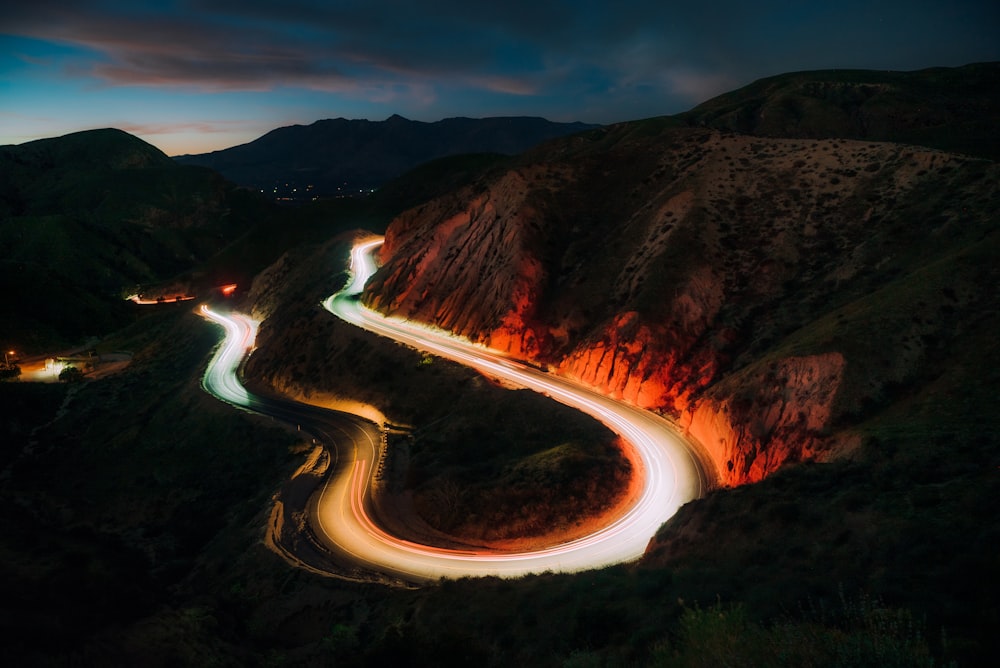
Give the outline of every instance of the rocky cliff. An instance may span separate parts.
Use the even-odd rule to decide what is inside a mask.
[[[671,416],[708,450],[725,485],[757,481],[788,461],[825,459],[851,451],[862,440],[857,425],[891,406],[899,394],[918,387],[947,363],[950,348],[973,330],[983,308],[995,308],[996,268],[980,260],[996,250],[998,171],[993,162],[907,145],[843,140],[764,139],[704,129],[678,128],[665,119],[620,125],[552,143],[509,164],[508,169],[476,185],[404,213],[388,227],[381,267],[363,299],[380,311],[430,322],[551,368],[635,404]]]

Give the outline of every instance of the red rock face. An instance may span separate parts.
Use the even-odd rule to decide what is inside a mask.
[[[919,272],[921,257],[978,229],[968,211],[987,211],[992,185],[973,172],[996,169],[935,151],[864,142],[766,140],[695,130],[673,130],[654,137],[631,137],[626,126],[617,138],[610,129],[598,149],[577,137],[527,157],[486,185],[434,201],[401,215],[388,229],[381,268],[364,299],[378,310],[430,322],[582,381],[610,395],[674,418],[706,451],[724,485],[758,481],[788,461],[829,458],[855,442],[846,419],[885,394],[883,389],[915,376],[926,343],[948,330],[948,312],[929,320],[930,305],[953,293],[916,281],[886,308],[874,295],[901,276]],[[950,195],[937,205],[927,195],[930,185]],[[969,206],[953,203],[957,191]]]
[[[535,330],[534,316],[546,276],[540,260],[532,250],[538,245],[536,215],[523,201],[528,188],[520,175],[511,172],[487,191],[472,198],[457,211],[449,211],[443,220],[427,226],[426,210],[412,211],[398,219],[388,231],[381,258],[386,269],[374,278],[367,294],[368,304],[387,313],[429,322],[518,356],[533,358],[540,353],[539,337]],[[436,208],[432,215],[441,215]]]
[[[833,414],[833,402],[841,383],[845,360],[841,354],[837,352],[814,356],[786,358],[758,370],[748,371],[740,384],[754,389],[749,396],[737,396],[721,387],[692,402],[681,411],[679,423],[695,440],[703,445],[713,460],[724,484],[733,485],[758,481],[787,461],[805,460],[821,456],[824,450],[825,430]]]

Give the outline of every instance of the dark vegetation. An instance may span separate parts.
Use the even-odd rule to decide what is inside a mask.
[[[633,471],[612,443],[599,443],[586,429],[590,426],[526,397],[492,406],[493,411],[479,414],[472,428],[450,428],[410,449],[410,470],[405,484],[414,489],[416,511],[432,526],[450,534],[470,539],[488,540],[546,536],[561,531],[570,531],[580,522],[608,510],[626,487]],[[489,423],[506,425],[500,433],[484,432],[484,425]],[[550,444],[553,438],[566,440],[538,451],[538,443]],[[536,426],[540,424],[553,424],[550,434]]]
[[[258,223],[274,222],[277,216],[253,196],[234,187],[209,170],[178,166],[154,147],[118,130],[98,130],[0,148],[0,270],[5,288],[0,313],[4,325],[4,345],[16,345],[21,354],[51,351],[53,347],[80,344],[85,336],[100,335],[129,323],[134,312],[123,300],[130,292],[164,282],[213,256]]]
[[[807,665],[830,666],[984,665],[1000,651],[996,575],[1000,570],[1000,530],[994,510],[1000,491],[1000,425],[994,403],[999,382],[997,308],[986,308],[960,335],[922,328],[926,313],[911,313],[911,346],[940,361],[923,366],[929,378],[902,378],[863,399],[854,417],[866,444],[847,462],[790,465],[759,484],[715,492],[687,506],[663,528],[653,549],[641,563],[572,575],[541,574],[512,581],[492,579],[449,581],[412,591],[326,579],[290,567],[260,544],[272,493],[302,461],[297,435],[215,401],[200,391],[199,377],[219,333],[182,303],[148,310],[119,309],[120,287],[83,276],[107,261],[126,283],[202,275],[208,283],[228,275],[253,276],[290,248],[253,296],[268,315],[282,303],[304,300],[301,310],[287,312],[284,331],[261,331],[267,346],[253,364],[265,364],[269,347],[305,379],[310,345],[329,360],[325,374],[344,373],[351,392],[386,401],[385,412],[418,417],[423,402],[442,399],[437,382],[457,387],[459,395],[487,392],[491,382],[437,361],[340,331],[314,304],[332,276],[285,280],[343,262],[343,245],[328,244],[318,253],[297,247],[354,227],[383,228],[393,211],[420,201],[419,180],[394,190],[399,200],[364,200],[300,211],[290,219],[248,197],[246,223],[230,227],[206,213],[207,228],[223,230],[225,243],[200,245],[164,222],[197,218],[214,196],[165,207],[158,185],[136,199],[124,221],[146,221],[123,257],[133,256],[150,267],[129,273],[130,259],[115,265],[118,240],[133,234],[121,217],[109,242],[88,189],[51,187],[25,197],[34,165],[0,169],[4,282],[28,296],[4,303],[2,339],[16,334],[37,347],[102,335],[97,351],[133,350],[133,363],[119,375],[75,384],[0,383],[0,637],[9,665],[220,665],[479,665],[626,666]],[[449,419],[449,440],[424,417],[427,432],[416,434],[415,461],[464,483],[480,461],[457,446],[465,440],[490,453],[517,444],[508,436]],[[893,290],[930,288],[903,281],[882,295],[859,294],[797,336],[773,335],[782,345],[803,346],[888,311],[888,317],[858,330],[875,337],[900,323]],[[69,151],[98,162],[87,169],[119,178],[121,169],[157,169],[155,181],[170,183],[175,171],[130,141],[123,164],[116,136],[98,133]],[[931,287],[953,265],[966,280],[995,283],[996,233],[987,231],[927,271]],[[577,438],[566,417],[563,441],[529,457],[550,477],[562,474],[561,460],[574,458]],[[934,309],[967,307],[970,292],[945,285]],[[615,130],[639,137],[659,133],[677,119],[655,119]],[[932,243],[914,244],[901,225],[898,253],[932,253]],[[110,210],[126,210],[130,196],[102,183]],[[547,411],[528,396],[493,411]],[[46,315],[37,296],[78,297]],[[67,249],[36,266],[24,248]],[[136,214],[145,196],[168,214]],[[457,163],[440,163],[425,175],[434,179]],[[230,188],[204,171],[195,181]],[[92,178],[67,171],[56,184]],[[592,135],[586,142],[611,141],[607,133]],[[471,468],[447,469],[465,456]],[[731,118],[754,116],[734,105]],[[23,149],[3,147],[2,161]],[[419,383],[429,397],[416,396],[411,383]],[[474,178],[474,170],[457,177],[456,185]]]
[[[763,79],[741,89],[718,96],[675,118],[682,123],[731,130],[738,133],[774,137],[803,138],[853,138],[929,146],[953,152],[996,159],[1000,154],[1000,136],[995,130],[1000,119],[1000,63],[979,63],[957,68],[935,68],[912,72],[853,70],[834,70],[791,73]]]
[[[5,653],[34,665],[73,655],[85,646],[102,648],[101,639],[155,613],[172,599],[168,591],[188,576],[197,560],[229,525],[243,527],[266,509],[272,486],[296,464],[289,450],[295,439],[274,424],[232,411],[199,390],[199,371],[218,336],[213,326],[184,309],[170,308],[150,315],[103,346],[135,345],[135,362],[118,376],[74,385],[3,384],[4,465],[2,533],[3,626]],[[251,546],[255,537],[247,534],[239,550]]]

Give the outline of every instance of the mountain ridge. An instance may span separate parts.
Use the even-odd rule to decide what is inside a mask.
[[[433,122],[413,121],[395,114],[384,121],[339,118],[320,120],[308,125],[294,125],[274,129],[252,142],[206,154],[177,156],[178,163],[200,165],[215,169],[231,180],[244,186],[287,193],[284,184],[296,184],[297,190],[309,191],[311,196],[343,196],[376,187],[432,159],[466,153],[492,153],[515,154],[548,139],[597,127],[581,123],[555,123],[539,117],[492,117],[479,119],[455,117]]]

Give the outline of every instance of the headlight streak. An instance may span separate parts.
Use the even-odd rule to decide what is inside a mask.
[[[346,288],[324,301],[323,307],[348,322],[419,349],[445,357],[541,393],[596,417],[634,446],[641,462],[642,490],[636,503],[619,518],[595,533],[553,547],[521,553],[453,550],[418,545],[389,535],[376,526],[364,511],[368,477],[362,464],[355,467],[349,492],[353,517],[364,529],[385,570],[430,578],[475,575],[515,576],[533,572],[582,570],[633,560],[641,556],[659,526],[686,502],[702,494],[709,482],[699,458],[669,422],[647,411],[624,405],[568,380],[553,376],[425,325],[385,317],[361,306],[356,297],[375,268],[370,254],[383,240],[379,238],[365,241],[352,249],[352,279]],[[339,522],[319,517],[319,524],[334,544],[353,543],[360,537],[343,526],[351,522],[340,503]],[[319,513],[330,512],[337,504],[325,497],[317,506]],[[330,484],[323,491],[323,496],[336,493]]]
[[[237,373],[239,366],[254,344],[258,325],[256,321],[243,314],[234,313],[228,317],[210,310],[207,305],[202,305],[199,312],[202,316],[222,326],[227,334],[223,343],[216,352],[208,366],[202,380],[202,387],[211,394],[239,408],[253,408],[254,399],[241,383]]]
[[[641,491],[635,504],[610,524],[589,535],[548,548],[524,552],[505,552],[471,549],[451,549],[424,545],[393,536],[380,527],[369,514],[371,471],[378,454],[374,438],[362,430],[351,434],[336,426],[355,445],[346,448],[328,434],[321,409],[293,402],[265,400],[248,392],[238,378],[238,368],[255,341],[257,322],[237,312],[225,316],[202,305],[200,314],[226,328],[226,338],[209,365],[201,383],[207,391],[232,405],[305,425],[310,432],[322,435],[340,464],[334,466],[307,509],[315,537],[332,552],[343,554],[369,569],[420,582],[439,578],[489,575],[511,577],[547,571],[580,571],[640,558],[659,526],[687,501],[702,494],[708,482],[701,464],[674,428],[663,417],[617,402],[569,380],[548,374],[450,334],[425,325],[385,317],[362,306],[356,297],[375,268],[371,253],[383,240],[377,237],[355,247],[352,252],[352,279],[345,289],[325,301],[323,306],[344,320],[397,341],[466,364],[488,374],[544,394],[587,413],[603,422],[635,448],[640,463]]]

